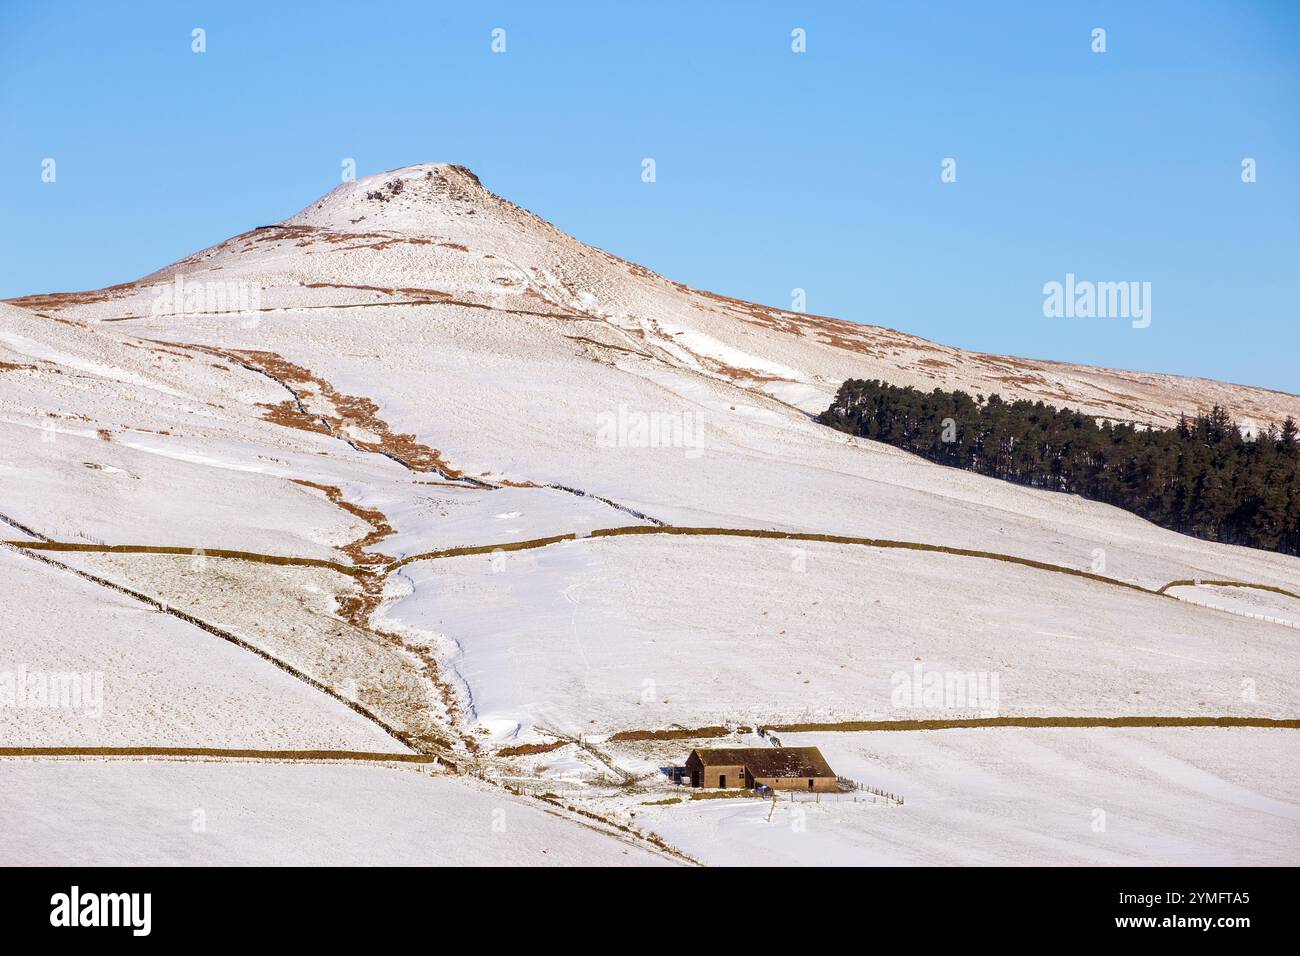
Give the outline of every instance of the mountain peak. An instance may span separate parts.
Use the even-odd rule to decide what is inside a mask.
[[[283,221],[283,225],[324,227],[347,232],[380,229],[399,232],[425,232],[450,216],[473,214],[503,201],[483,187],[477,175],[466,167],[458,164],[430,163],[409,166],[345,182],[297,214]]]

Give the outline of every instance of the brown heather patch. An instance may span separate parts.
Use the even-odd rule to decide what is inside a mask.
[[[274,405],[263,404],[259,407],[266,409],[263,415],[264,420],[286,427],[329,435],[331,429],[317,416],[305,412],[297,402],[290,399]]]
[[[393,432],[379,414],[379,407],[370,399],[339,392],[329,383],[302,367],[293,364],[271,352],[244,352],[239,354],[287,385],[303,399],[304,394],[313,394],[333,412],[320,415],[335,433],[341,433],[359,449],[396,457],[412,470],[439,472],[455,478],[461,475],[443,461],[438,451],[418,442],[414,435]],[[347,433],[354,429],[379,436],[378,442],[353,438]]]
[[[380,415],[378,405],[367,397],[344,394],[305,367],[297,365],[272,352],[253,350],[224,350],[209,346],[189,344],[184,347],[232,361],[275,380],[291,393],[292,398],[274,405],[263,405],[265,419],[274,423],[315,433],[329,434],[346,441],[358,450],[385,455],[399,462],[412,471],[433,472],[450,479],[462,478],[462,473],[443,460],[439,451],[421,443],[411,434],[394,432]],[[378,436],[378,440],[363,439],[355,436],[354,431]]]
[[[34,370],[37,366],[25,364],[19,364],[0,361],[0,371],[19,370]]]
[[[612,742],[665,741],[725,737],[731,735],[731,729],[721,726],[711,726],[699,728],[678,728],[654,730],[636,730],[617,732],[608,739]],[[750,728],[740,728],[741,732],[750,732]]]
[[[731,789],[729,790],[697,790],[691,793],[690,800],[694,800],[749,798],[758,798],[758,792],[740,789]]]
[[[548,743],[523,744],[500,749],[495,754],[499,757],[512,757],[536,755],[555,751],[567,745],[569,741],[560,741]]]
[[[134,281],[97,289],[77,292],[38,294],[3,300],[9,304],[26,309],[61,309],[77,305],[90,304],[109,301],[125,293],[136,290],[138,286]]]
[[[878,357],[882,355],[873,345],[897,345],[920,351],[941,351],[940,347],[926,341],[879,327],[867,326],[828,316],[795,312],[763,306],[711,292],[692,288],[682,283],[665,279],[642,268],[628,269],[632,274],[660,279],[681,292],[717,303],[734,316],[748,324],[786,334],[804,337],[844,350]]]
[[[712,371],[733,381],[738,380],[743,380],[756,383],[767,383],[787,381],[784,377],[764,374],[751,369],[740,368],[710,357],[696,356]]]
[[[260,243],[291,243],[298,247],[305,247],[321,243],[339,246],[345,251],[364,249],[381,249],[396,245],[438,245],[435,239],[381,231],[342,231],[320,226],[297,224],[279,224],[258,227],[253,230],[240,234],[222,243],[221,247],[233,247],[240,244],[240,251],[251,251]],[[201,261],[196,254],[181,262],[192,264]]]
[[[1039,375],[994,375],[992,379],[1010,386],[1027,390],[1045,387],[1050,384]]]

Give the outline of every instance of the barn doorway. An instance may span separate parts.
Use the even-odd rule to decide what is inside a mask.
[[[720,789],[726,789],[727,783],[726,784],[727,778],[725,774],[719,774],[719,781],[718,785]]]
[[[810,792],[814,790],[814,780],[809,778],[808,783],[808,789]]]

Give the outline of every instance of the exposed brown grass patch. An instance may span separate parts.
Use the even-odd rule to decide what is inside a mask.
[[[297,416],[284,410],[282,405],[276,414],[286,420],[300,420],[304,410],[313,415],[330,431],[343,437],[359,449],[395,458],[411,470],[439,473],[456,479],[462,474],[450,466],[437,450],[419,442],[413,434],[395,433],[380,415],[378,405],[368,398],[340,392],[324,379],[272,352],[258,351],[242,351],[231,354],[284,384],[296,395]],[[309,425],[309,430],[318,431],[319,427]],[[360,435],[374,435],[373,440]]]
[[[666,741],[688,739],[703,739],[729,736],[732,732],[730,728],[718,726],[697,728],[677,728],[653,730],[635,730],[618,732],[610,737],[610,742]],[[749,732],[751,728],[742,728],[740,732]]]
[[[500,757],[509,757],[528,756],[552,752],[568,745],[569,741],[556,741],[548,743],[538,743],[517,745],[503,748],[497,751],[496,755]]]
[[[239,364],[276,381],[292,395],[281,403],[263,405],[265,419],[283,426],[340,438],[359,450],[384,455],[417,472],[432,472],[455,480],[464,476],[444,460],[438,450],[419,442],[415,435],[395,432],[381,416],[378,405],[369,398],[347,394],[336,389],[327,380],[273,352],[254,350],[225,350],[210,346],[189,344],[182,346]]]
[[[135,281],[113,285],[96,290],[89,290],[77,292],[38,294],[3,300],[10,304],[24,309],[44,309],[57,310],[77,305],[92,304],[112,300],[139,288]]]

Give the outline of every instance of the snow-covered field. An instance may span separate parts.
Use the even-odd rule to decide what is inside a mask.
[[[118,594],[9,550],[0,549],[0,604],[5,619],[0,630],[0,747],[88,747],[131,746],[263,749],[322,749],[409,753],[398,741],[341,703],[310,688],[267,661],[203,631]],[[5,700],[6,674],[15,699]]]
[[[570,541],[516,554],[468,556],[411,564],[391,584],[384,620],[421,628],[458,678],[468,719],[512,742],[516,733],[531,740],[533,727],[569,735],[682,725],[1025,715],[1065,716],[1194,715],[1292,716],[1300,693],[1293,632],[1261,621],[1225,627],[1222,614],[1112,585],[980,558],[810,542],[640,535]],[[929,674],[983,676],[985,693],[958,692],[936,702],[919,694]]]
[[[1282,624],[1294,628],[1300,628],[1300,599],[1261,589],[1207,585],[1179,586],[1171,588],[1166,592],[1182,601],[1213,609],[1220,609],[1270,623]]]
[[[419,747],[497,780],[536,772],[596,791],[644,768],[633,750],[604,747],[609,732],[714,723],[985,715],[989,701],[917,709],[894,698],[898,682],[921,672],[996,676],[998,714],[1296,717],[1300,686],[1295,628],[1231,612],[1250,609],[1295,624],[1295,603],[1274,592],[1179,587],[1170,592],[1212,608],[1046,570],[932,552],[708,536],[584,537],[595,530],[660,524],[841,534],[976,550],[1098,574],[1154,590],[1176,580],[1234,580],[1300,592],[1300,560],[1181,536],[1104,505],[994,481],[822,428],[811,420],[847,376],[1041,399],[1117,418],[1164,424],[1216,402],[1262,426],[1300,413],[1300,397],[1236,385],[962,352],[887,329],[794,314],[698,292],[584,245],[492,193],[462,167],[419,166],[346,184],[282,224],[257,228],[119,288],[0,302],[0,536],[13,541],[182,548],[180,555],[57,552],[59,562],[158,600],[183,618],[27,557],[0,551],[0,650],[31,667],[89,667],[105,673],[105,717],[0,714],[1,746],[90,741],[140,745],[397,747],[368,714]],[[990,735],[1032,756],[1035,748],[1119,748],[1102,776],[1121,792],[1149,749],[1185,739],[1155,730],[1107,737]],[[1274,861],[1278,847],[1249,841],[1234,850],[1220,804],[1186,799],[1178,826],[1205,832],[1204,860]],[[201,770],[115,764],[54,772],[110,775],[122,801],[162,772],[199,787]],[[1027,832],[1051,826],[1070,785],[1044,771],[1016,817]],[[588,738],[538,759],[499,757],[501,745],[549,741],[548,733]],[[991,841],[1005,827],[984,799],[954,818]],[[1230,783],[1243,767],[1212,750],[1177,757]],[[1175,829],[1139,816],[1153,831],[1149,852],[1196,856]],[[337,567],[280,566],[207,554],[218,549],[333,562]],[[1275,764],[1294,730],[1240,737]],[[663,811],[692,843],[693,815],[722,814],[728,803]],[[1019,786],[1023,768],[988,760],[989,790]],[[473,545],[486,553],[385,567],[391,559]],[[45,809],[11,796],[9,812],[53,821],[76,807]],[[929,786],[958,788],[964,763],[940,760]],[[292,844],[300,830],[272,815],[258,834]],[[1156,799],[1171,780],[1144,777],[1132,800]],[[137,852],[106,830],[105,861]],[[531,539],[568,533],[579,541],[509,551]],[[795,842],[804,863],[824,861],[823,843]],[[897,736],[889,746],[932,747],[943,738]],[[35,774],[32,764],[0,763],[0,790],[10,774]],[[1076,859],[1071,844],[1042,841],[1045,855]],[[394,820],[418,820],[418,786]],[[264,766],[213,772],[257,779]],[[355,811],[341,787],[337,823]],[[227,859],[260,852],[233,841]]]
[[[863,794],[824,795],[818,803],[799,793],[798,802],[739,799],[637,807],[637,821],[708,864],[729,865],[1295,865],[1300,836],[1300,756],[1289,730],[1235,729],[1002,729],[782,735],[785,746],[819,746],[837,772],[904,798],[900,807]]]
[[[901,807],[862,792],[765,800],[705,800],[666,805],[636,804],[636,821],[708,864],[721,865],[1223,865],[1294,865],[1300,832],[1300,757],[1288,731],[1245,728],[1164,728],[1157,730],[1031,730],[986,729],[858,734],[787,734],[780,741],[788,747],[819,747],[838,773],[903,797]]]
[[[207,763],[55,760],[46,762],[16,761],[0,766],[0,819],[6,820],[5,839],[0,842],[0,865],[331,865],[546,866],[555,865],[663,865],[674,859],[561,815],[544,804],[477,783],[402,769],[344,764]]]

